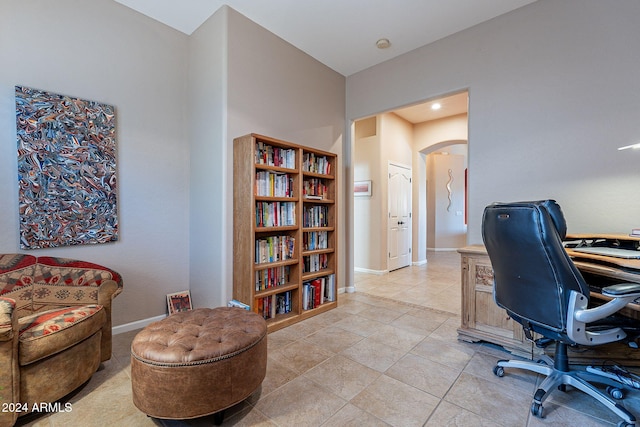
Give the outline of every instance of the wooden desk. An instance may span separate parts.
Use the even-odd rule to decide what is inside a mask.
[[[637,249],[640,245],[640,236],[633,236],[613,234],[568,234],[564,240],[568,253],[574,261],[581,260],[584,262],[591,262],[595,264],[599,264],[608,265],[621,270],[627,271],[631,274],[620,276],[626,280],[630,278],[633,283],[640,283],[638,277],[640,277],[640,259],[628,259],[599,255],[573,251],[571,247],[580,246],[602,246],[619,247],[629,249]]]
[[[498,307],[493,298],[493,270],[487,253],[483,245],[476,245],[463,248],[458,251],[461,255],[461,294],[461,325],[458,329],[458,339],[469,342],[487,341],[501,346],[512,353],[523,357],[532,358],[542,354],[542,350],[526,339],[521,325],[510,318],[504,309]]]
[[[599,293],[596,289],[617,283],[640,283],[640,259],[625,259],[573,251],[571,247],[567,247],[567,251],[576,266],[580,270],[588,284],[593,288],[590,294],[592,298],[608,300],[608,298]],[[565,239],[566,245],[572,245],[578,242],[590,245],[596,245],[600,243],[607,243],[611,245],[619,245],[630,248],[637,248],[640,243],[640,237],[612,234],[568,234]],[[625,315],[640,320],[640,304],[628,304],[626,309],[621,312]]]
[[[503,309],[496,305],[493,298],[493,270],[484,246],[475,245],[460,249],[461,259],[461,282],[462,290],[461,325],[458,331],[458,339],[469,342],[486,341],[502,346],[513,354],[533,359],[544,352],[525,338],[520,324],[512,320]],[[605,286],[615,283],[626,282],[640,283],[640,264],[636,270],[631,268],[626,264],[622,266],[618,260],[610,260],[606,257],[576,253],[575,264],[589,282],[598,282]],[[577,350],[569,348],[571,360],[586,363],[601,363],[603,359],[630,366],[640,366],[640,350],[633,349],[622,343],[614,343],[606,345],[593,347],[580,346]],[[640,320],[640,306],[636,304],[629,304],[623,314]],[[593,299],[607,299],[596,291],[591,292]],[[546,350],[553,352],[553,346]],[[571,257],[573,251],[567,250]],[[591,257],[597,257],[606,259],[595,259]],[[639,261],[637,260],[621,260],[625,261]],[[583,235],[576,235],[582,239]]]

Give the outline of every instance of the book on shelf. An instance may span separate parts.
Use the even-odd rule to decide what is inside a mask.
[[[257,141],[255,151],[255,163],[258,164],[294,169],[295,167],[295,150],[277,147],[272,146],[262,141]]]
[[[267,171],[257,171],[255,179],[255,195],[258,196],[281,197],[294,197],[294,190],[293,177],[287,173]]]
[[[295,238],[287,235],[279,235],[277,236],[269,236],[264,238],[256,239],[255,244],[255,264],[278,262],[294,258],[295,244]]]
[[[305,206],[303,210],[303,227],[324,227],[328,226],[328,207],[323,205],[315,205],[311,206]]]
[[[256,202],[256,227],[268,227],[291,226],[295,226],[295,203],[291,202]]]
[[[328,249],[328,235],[327,231],[315,231],[311,232],[303,232],[303,250],[308,251],[323,249]]]
[[[309,310],[317,307],[327,302],[331,302],[335,301],[335,277],[334,273],[326,276],[317,278],[303,283],[303,293],[302,298],[303,310]]]
[[[326,156],[318,156],[314,153],[305,153],[303,156],[303,170],[309,172],[328,175],[331,173],[331,164]]]
[[[326,281],[325,292],[325,299],[327,302],[331,302],[335,301],[335,274],[331,274],[326,277],[327,283]]]
[[[312,286],[310,282],[304,282],[303,285],[302,302],[302,306],[303,310],[307,310],[313,308],[312,304],[312,300],[309,295],[313,295],[313,293]]]
[[[303,194],[304,198],[309,199],[314,199],[318,200],[327,199],[328,192],[328,188],[323,179],[314,178],[310,179],[305,179],[303,183]]]
[[[260,291],[283,285],[289,282],[290,274],[290,266],[280,266],[256,271],[255,274],[255,290]]]
[[[258,299],[256,306],[256,312],[261,315],[266,319],[274,319],[278,315],[286,314],[292,311],[292,291],[287,291],[285,292],[265,297]]]
[[[317,272],[328,268],[329,258],[328,254],[324,253],[322,254],[313,254],[304,256],[303,269],[303,273]]]

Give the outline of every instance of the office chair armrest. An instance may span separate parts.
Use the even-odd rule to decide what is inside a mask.
[[[623,284],[612,285],[602,289],[602,295],[609,297],[613,299],[602,305],[592,308],[587,308],[585,304],[576,304],[574,314],[574,318],[580,322],[589,323],[603,319],[615,313],[631,302],[640,297],[640,284],[635,284],[625,283]],[[580,299],[585,297],[577,293],[576,297]]]
[[[624,297],[629,297],[640,298],[640,284],[636,283],[620,283],[602,288],[602,295],[613,298]]]
[[[589,300],[587,296],[575,291],[571,291],[569,301],[567,317],[567,336],[577,344],[588,345],[599,345],[621,340],[626,337],[626,333],[619,327],[613,327],[603,330],[588,330],[587,326],[588,324],[605,318],[625,307],[629,303],[634,301],[638,297],[636,292],[628,293],[626,297],[617,297],[600,306],[593,308],[587,308]],[[614,292],[622,292],[622,288],[620,288]]]

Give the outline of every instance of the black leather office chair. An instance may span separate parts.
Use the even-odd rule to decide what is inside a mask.
[[[630,302],[640,297],[640,284],[616,284],[602,289],[602,294],[614,299],[596,308],[587,308],[589,301],[589,288],[563,247],[563,239],[566,233],[566,223],[559,205],[554,200],[493,204],[484,209],[482,235],[494,272],[494,298],[497,304],[506,310],[510,317],[522,325],[527,337],[531,338],[534,332],[557,343],[554,359],[545,357],[543,361],[499,360],[493,372],[499,376],[504,375],[504,368],[520,368],[547,376],[534,394],[531,410],[532,414],[542,418],[544,401],[555,388],[565,391],[568,384],[592,396],[623,419],[617,426],[634,426],[636,419],[632,414],[608,395],[590,383],[620,385],[607,376],[569,365],[566,347],[577,344],[590,346],[608,343],[625,339],[626,333],[619,327],[604,327],[590,328],[589,324],[612,315]],[[616,397],[623,397],[620,392]]]

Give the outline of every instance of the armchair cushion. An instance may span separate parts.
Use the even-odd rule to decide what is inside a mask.
[[[33,314],[19,319],[19,364],[23,366],[62,351],[89,337],[102,328],[106,320],[106,313],[101,305],[87,305],[78,307],[66,307]]]

